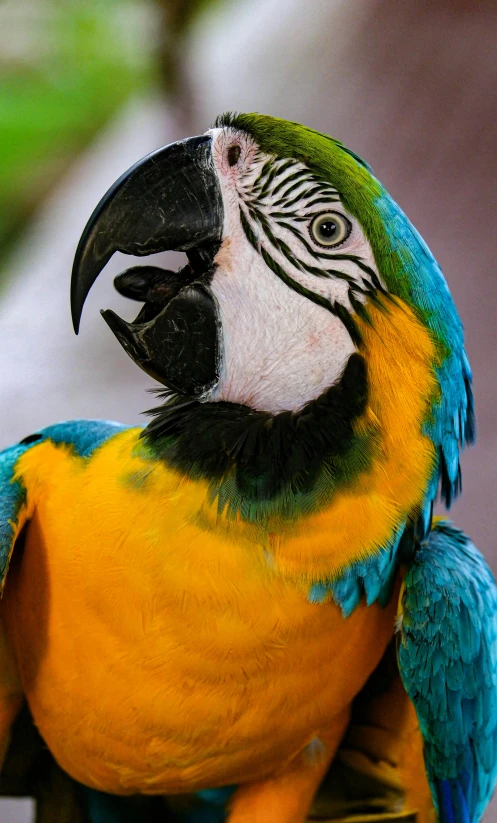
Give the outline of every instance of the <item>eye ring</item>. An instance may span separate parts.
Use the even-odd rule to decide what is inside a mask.
[[[352,226],[349,220],[343,215],[337,212],[331,211],[327,211],[316,215],[311,221],[309,229],[310,234],[315,243],[322,247],[329,248],[341,245],[350,235],[352,230]]]
[[[231,167],[236,165],[238,161],[240,156],[241,150],[240,146],[234,143],[228,150],[227,155],[228,163]]]

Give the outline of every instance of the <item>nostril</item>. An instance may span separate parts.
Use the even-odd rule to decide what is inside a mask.
[[[228,150],[228,154],[227,154],[229,166],[235,166],[239,159],[241,151],[240,146],[236,145],[232,145]]]

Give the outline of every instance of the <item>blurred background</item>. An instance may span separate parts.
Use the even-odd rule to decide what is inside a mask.
[[[112,276],[130,265],[130,259],[116,254],[88,298],[78,339],[71,330],[69,307],[69,280],[73,253],[86,220],[109,185],[138,158],[169,141],[204,131],[223,110],[261,111],[301,122],[339,138],[368,162],[426,239],[443,268],[463,320],[474,374],[479,443],[463,457],[464,494],[454,507],[453,517],[473,538],[497,569],[497,331],[497,231],[496,227],[497,129],[497,3],[493,0],[412,0],[408,4],[387,0],[79,0],[0,0],[0,448],[55,420],[79,417],[111,418],[134,424],[152,400],[144,391],[154,384],[130,362],[100,317],[98,309],[112,307],[130,319],[135,309],[112,291]],[[0,823],[27,823],[33,819],[31,801],[0,799]],[[173,253],[161,256],[165,266],[176,266],[181,258]],[[497,802],[484,821],[497,821]]]

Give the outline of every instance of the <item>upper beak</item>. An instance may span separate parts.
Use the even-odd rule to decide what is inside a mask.
[[[145,157],[125,173],[106,193],[91,216],[79,242],[74,261],[71,283],[71,306],[74,329],[78,332],[84,302],[94,282],[115,251],[141,256],[167,250],[196,250],[197,259],[212,261],[222,239],[223,223],[223,209],[221,192],[211,157],[211,136],[203,135],[169,145]]]

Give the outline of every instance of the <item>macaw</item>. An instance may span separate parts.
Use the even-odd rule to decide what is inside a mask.
[[[115,251],[141,256],[170,249],[186,251],[188,263],[175,273],[144,265],[116,277],[117,291],[144,304],[131,324],[108,309],[102,315],[129,356],[164,388],[146,428],[89,420],[60,423],[30,435],[0,455],[0,576],[4,590],[1,606],[0,757],[4,758],[14,721],[25,700],[44,742],[63,771],[85,787],[89,821],[121,819],[122,795],[168,796],[173,819],[262,823],[300,823],[308,819],[477,823],[493,792],[497,771],[497,589],[490,569],[468,537],[432,512],[439,488],[448,507],[460,489],[460,450],[475,434],[470,367],[465,353],[462,326],[441,270],[420,236],[362,159],[338,141],[298,124],[258,114],[225,114],[205,134],[163,147],[134,165],[104,196],[85,228],[76,253],[70,295],[76,332],[89,289]]]

